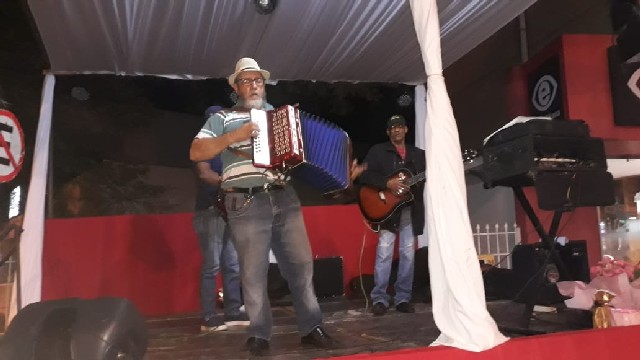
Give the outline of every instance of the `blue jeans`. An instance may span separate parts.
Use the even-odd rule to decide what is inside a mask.
[[[220,269],[222,275],[224,310],[226,316],[239,315],[242,303],[240,283],[239,264],[237,254],[230,238],[230,233],[225,222],[216,208],[201,211],[197,211],[193,219],[193,227],[198,236],[203,258],[200,277],[200,297],[203,317],[206,321],[216,316],[216,277]]]
[[[225,201],[229,224],[239,257],[245,308],[250,321],[248,336],[269,340],[272,334],[273,319],[267,289],[267,276],[269,264],[269,250],[272,249],[277,261],[282,275],[288,283],[297,317],[297,325],[300,335],[306,335],[322,323],[322,314],[315,295],[312,282],[313,270],[313,259],[302,215],[300,203],[294,189],[290,185],[282,189],[256,193],[251,198],[241,193],[227,193]]]
[[[401,210],[401,217],[399,229],[399,264],[397,278],[394,286],[395,292],[394,303],[397,305],[411,300],[414,273],[415,239],[412,227],[410,206]],[[375,285],[371,293],[372,303],[382,303],[388,307],[390,302],[390,297],[387,292],[394,252],[394,246],[396,234],[387,230],[381,230],[379,234],[379,238],[374,269],[374,279]]]

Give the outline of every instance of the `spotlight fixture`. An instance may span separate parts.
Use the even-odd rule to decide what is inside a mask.
[[[83,87],[80,86],[76,86],[71,89],[71,96],[75,99],[81,101],[85,101],[89,99],[90,97],[90,93]]]
[[[406,107],[410,106],[413,100],[411,96],[411,95],[405,92],[397,98],[397,102],[400,107]]]
[[[253,0],[256,10],[259,14],[265,15],[270,14],[274,11],[277,4],[277,0]]]
[[[473,162],[473,161],[479,157],[479,154],[477,150],[473,149],[465,149],[462,153],[463,163],[465,164]]]

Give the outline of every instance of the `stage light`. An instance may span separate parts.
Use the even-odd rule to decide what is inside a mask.
[[[90,94],[85,88],[80,86],[76,86],[71,89],[71,96],[75,99],[81,101],[85,101],[89,99],[90,98]]]
[[[404,93],[397,98],[397,102],[400,107],[405,107],[410,106],[413,100],[411,96],[407,93]]]
[[[277,0],[253,0],[257,13],[265,15],[270,14],[274,11],[277,4]]]
[[[462,153],[462,155],[463,163],[467,164],[472,162],[479,157],[479,153],[477,150],[473,149],[465,149]]]

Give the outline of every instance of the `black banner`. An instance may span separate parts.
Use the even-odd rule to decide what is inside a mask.
[[[608,49],[609,70],[614,118],[614,123],[617,125],[627,126],[631,125],[636,126],[640,125],[640,62],[623,63],[620,59],[618,50],[616,46],[613,46]]]

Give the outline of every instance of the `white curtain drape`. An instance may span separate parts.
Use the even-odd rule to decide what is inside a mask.
[[[426,119],[426,90],[424,85],[420,84],[415,86],[414,95],[414,107],[416,123],[415,124],[415,146],[421,149],[425,150],[425,143],[424,134],[425,122],[421,120]],[[428,231],[426,222],[423,230],[423,234],[417,237],[418,246],[419,248],[428,246]],[[422,119],[419,121],[416,119]]]
[[[23,226],[24,230],[21,237],[19,250],[20,294],[19,309],[41,300],[42,266],[44,223],[47,178],[50,136],[55,79],[54,75],[46,74],[44,80],[39,121],[36,138],[30,183],[27,198]]]
[[[508,339],[498,331],[496,323],[487,311],[483,283],[476,251],[474,247],[466,200],[466,192],[457,127],[442,74],[442,64],[440,46],[440,30],[436,0],[410,0],[415,27],[427,75],[427,117],[415,120],[425,122],[424,133],[427,167],[427,180],[425,194],[426,220],[429,237],[429,268],[431,279],[433,314],[437,327],[442,332],[432,345],[445,345],[472,351],[483,351],[502,343]]]
[[[415,124],[415,145],[421,149],[425,150],[425,121],[416,121],[419,119],[423,120],[427,118],[426,99],[426,90],[425,85],[421,84],[415,86],[414,93],[414,107],[416,123]]]

